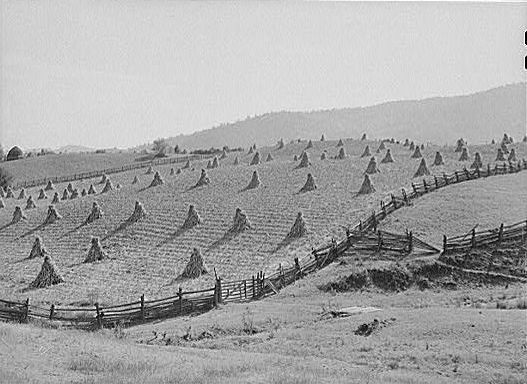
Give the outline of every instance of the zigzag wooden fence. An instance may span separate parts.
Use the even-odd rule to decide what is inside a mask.
[[[102,176],[104,174],[113,174],[152,166],[178,163],[182,163],[189,161],[201,160],[210,156],[196,154],[192,155],[188,155],[170,158],[165,158],[148,161],[129,164],[123,166],[94,171],[80,173],[72,175],[50,177],[18,182],[14,185],[12,187],[16,189],[21,188],[28,188],[40,185],[44,185],[49,181],[56,183],[68,182],[91,178]]]
[[[498,247],[503,246],[503,247],[520,244],[524,244],[527,240],[527,220],[506,226],[502,224],[498,228],[477,232],[474,228],[469,234],[447,238],[445,235],[443,238],[443,253],[446,254],[466,252],[476,248],[489,247],[495,246]]]
[[[138,302],[105,307],[101,307],[97,304],[92,308],[78,308],[62,307],[53,305],[48,309],[30,304],[29,298],[25,303],[0,300],[0,320],[26,322],[30,319],[46,319],[52,321],[59,321],[63,324],[85,329],[91,329],[114,326],[118,324],[126,326],[162,319],[203,312],[223,303],[258,300],[272,294],[278,293],[281,289],[310,274],[320,270],[332,263],[335,259],[351,249],[372,251],[387,250],[405,255],[416,249],[428,253],[438,253],[440,250],[418,239],[410,233],[400,235],[377,230],[378,223],[396,210],[408,205],[418,197],[449,185],[479,178],[518,172],[527,169],[527,161],[517,162],[479,169],[457,171],[450,175],[436,176],[423,179],[420,183],[413,183],[410,191],[402,190],[400,198],[391,194],[388,202],[380,201],[380,211],[374,212],[352,228],[346,230],[346,238],[338,242],[334,240],[329,244],[317,249],[302,259],[294,258],[294,265],[285,268],[280,265],[279,270],[268,276],[261,272],[249,279],[234,281],[224,281],[220,278],[216,278],[215,286],[204,290],[184,292],[180,288],[176,296],[154,300],[146,301],[143,294]],[[495,235],[492,231],[480,232],[473,237],[477,246],[492,243],[496,241],[516,241],[521,236],[525,236],[525,222],[505,227]],[[457,236],[446,240],[445,252],[456,251],[472,245],[472,239]]]
[[[404,235],[378,230],[376,232],[358,233],[349,233],[348,238],[348,242],[350,250],[357,251],[372,251],[381,252],[381,251],[398,253],[404,256],[413,252],[423,254],[434,254],[440,252],[440,250],[414,236],[412,232],[408,232]]]

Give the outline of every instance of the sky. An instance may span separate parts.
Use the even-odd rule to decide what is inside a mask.
[[[137,1],[0,1],[0,141],[6,149],[16,144],[24,148],[56,148],[69,144],[93,147],[128,147],[149,142],[157,138],[189,133],[271,111],[327,109],[373,105],[385,101],[465,94],[526,80],[524,32],[527,28],[527,5],[516,3],[430,3],[231,2]]]

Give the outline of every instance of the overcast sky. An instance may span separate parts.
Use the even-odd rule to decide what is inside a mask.
[[[6,147],[17,144],[24,148],[58,147],[69,143],[97,147],[126,147],[182,133],[189,133],[252,115],[281,110],[306,110],[364,106],[391,100],[463,94],[525,80],[524,57],[527,53],[523,33],[527,25],[527,6],[522,4],[446,3],[301,3],[251,2],[245,3],[153,1],[1,1],[0,89],[0,141]]]

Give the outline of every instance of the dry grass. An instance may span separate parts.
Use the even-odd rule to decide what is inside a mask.
[[[70,153],[66,154],[58,154],[27,158],[16,161],[2,163],[2,167],[9,171],[14,177],[14,182],[38,179],[48,177],[72,175],[74,174],[123,166],[134,162],[139,155],[131,153],[105,153],[101,154],[91,153]]]
[[[0,288],[7,298],[22,299],[29,295],[34,302],[66,304],[83,300],[95,290],[99,301],[105,304],[137,300],[142,292],[149,298],[174,295],[178,287],[170,283],[177,273],[183,270],[193,247],[202,249],[205,263],[227,279],[245,278],[261,270],[274,270],[279,263],[292,263],[293,257],[306,255],[312,248],[327,242],[330,237],[343,237],[342,226],[352,225],[378,207],[378,201],[392,191],[398,193],[401,187],[408,186],[420,160],[410,159],[411,153],[401,145],[389,145],[396,163],[379,165],[382,172],[371,177],[377,192],[366,196],[356,196],[369,158],[361,159],[360,155],[366,144],[376,148],[379,143],[345,140],[345,149],[348,156],[345,160],[318,160],[324,148],[332,158],[338,151],[335,141],[315,142],[309,153],[313,165],[304,169],[295,169],[298,164],[291,160],[294,154],[300,154],[306,143],[289,144],[282,150],[260,148],[263,157],[272,151],[275,161],[250,167],[251,154],[239,155],[240,166],[232,166],[234,156],[229,155],[217,169],[208,170],[211,184],[202,188],[189,189],[197,180],[204,163],[193,162],[194,170],[185,170],[179,175],[169,176],[171,165],[156,167],[166,182],[163,186],[147,188],[153,177],[138,170],[111,175],[113,184],[120,183],[124,188],[109,193],[59,202],[57,208],[63,219],[56,223],[42,227],[47,204],[37,202],[38,208],[27,212],[27,222],[6,227],[17,200],[5,199],[7,207],[0,212],[0,239],[3,249],[0,260],[4,267],[0,273]],[[35,235],[40,235],[67,283],[49,288],[27,292],[22,291],[39,272],[39,261],[21,261],[28,256]],[[309,231],[308,236],[282,248],[276,248],[283,241],[299,211],[303,212]],[[246,212],[254,228],[234,237],[225,236],[237,206]],[[83,264],[92,236],[99,236],[111,259],[100,263]],[[460,168],[467,163],[459,163],[453,147],[440,148],[445,160],[445,166],[430,168],[436,174]],[[194,204],[204,222],[189,231],[180,230],[190,204]],[[136,199],[143,203],[149,216],[133,225],[123,225],[131,213]],[[81,226],[96,199],[104,212],[103,218],[91,224]],[[312,173],[317,181],[318,190],[305,194],[297,194],[306,179],[307,173]],[[255,190],[241,191],[256,168],[263,184]],[[183,281],[183,288],[212,285],[212,274],[191,282]],[[495,160],[495,147],[480,148],[484,162]],[[431,163],[438,147],[430,146],[422,152]],[[100,178],[74,183],[75,188],[86,188],[92,183],[97,184]],[[527,145],[517,144],[517,153],[520,158],[527,154]],[[134,175],[139,175],[139,183],[131,185]],[[509,175],[502,178],[517,179],[521,175]],[[35,194],[39,188],[31,188],[27,193]],[[61,192],[66,185],[57,185],[56,189]]]
[[[274,383],[523,383],[527,371],[525,310],[526,286],[464,288],[456,290],[414,290],[387,294],[374,288],[356,292],[322,292],[321,287],[376,261],[348,257],[264,300],[242,305],[231,304],[195,317],[177,318],[124,330],[90,333],[61,329],[47,329],[30,325],[0,324],[0,381],[12,383]],[[418,164],[403,147],[391,146],[396,163],[381,166],[382,173],[372,177],[378,192],[368,197],[353,197],[369,159],[358,159],[365,144],[347,141],[346,146],[347,160],[317,160],[325,147],[331,157],[338,151],[334,142],[315,142],[310,156],[314,165],[304,170],[293,170],[292,154],[300,154],[306,143],[293,144],[273,153],[275,161],[257,166],[263,185],[255,191],[241,192],[255,167],[249,167],[250,155],[240,156],[241,165],[233,169],[230,155],[218,168],[210,171],[211,185],[192,191],[187,190],[197,179],[202,164],[194,164],[196,170],[169,177],[170,165],[159,168],[167,184],[148,190],[151,177],[140,174],[138,185],[130,184],[137,171],[112,176],[112,182],[124,185],[122,190],[60,203],[57,210],[65,217],[55,224],[35,230],[45,216],[45,205],[27,213],[29,222],[0,230],[1,255],[0,289],[5,297],[20,298],[30,294],[34,302],[109,301],[135,301],[143,291],[150,297],[172,294],[178,288],[167,284],[174,275],[174,266],[181,271],[193,246],[203,249],[205,262],[226,277],[243,276],[309,251],[310,246],[340,233],[339,224],[351,224],[376,207],[379,199],[387,193],[407,185]],[[482,223],[486,220],[494,226],[501,218],[499,211],[512,218],[515,212],[503,207],[503,185],[517,186],[525,176],[521,174],[474,181],[451,187],[423,197],[412,207],[396,212],[386,225],[401,232],[405,219],[427,228],[422,237],[436,230],[464,227],[478,210],[491,212],[477,217]],[[41,261],[22,260],[28,255],[35,235],[40,235],[68,283],[27,293],[21,291],[37,274]],[[310,230],[307,238],[281,250],[272,252],[289,229],[298,211],[303,211]],[[244,209],[255,228],[227,241],[217,243],[229,227],[236,207]],[[108,237],[103,243],[112,258],[101,263],[83,264],[92,236]],[[382,311],[342,318],[326,318],[321,315],[328,310],[351,306],[375,306]],[[184,222],[189,204],[194,204],[204,223],[182,234],[176,230]],[[148,217],[113,234],[132,212],[135,200],[143,201]],[[395,319],[368,337],[354,335],[355,328],[374,319]],[[446,166],[430,168],[437,173],[460,168],[452,148],[441,148]],[[101,205],[105,217],[87,226],[80,227],[96,199]],[[319,189],[307,194],[295,194],[305,181],[307,172],[313,173]],[[16,201],[7,199],[8,208],[0,211],[0,228],[8,222]],[[494,160],[495,148],[480,148],[484,161]],[[438,206],[445,199],[462,211],[450,220],[449,205]],[[423,154],[431,160],[437,148],[429,146]],[[526,148],[518,145],[519,157],[525,156]],[[83,187],[97,181],[87,180],[75,186]],[[434,227],[421,220],[432,217]],[[490,193],[480,191],[481,182]],[[208,283],[202,277],[195,284]]]
[[[521,383],[527,369],[525,353],[525,312],[515,309],[504,311],[481,304],[511,300],[525,294],[525,287],[515,286],[434,292],[410,290],[399,294],[387,294],[370,291],[337,294],[320,292],[318,285],[353,270],[353,266],[334,264],[327,269],[286,289],[279,295],[263,301],[242,305],[231,304],[197,317],[180,318],[128,329],[119,335],[109,330],[93,333],[65,330],[43,329],[25,325],[0,324],[0,356],[9,356],[10,364],[0,365],[0,376],[9,378],[10,383],[36,382],[41,383],[128,383],[133,382],[156,383],[391,383]],[[376,306],[382,311],[343,318],[321,318],[323,310],[355,305]],[[354,331],[361,323],[370,322],[374,319],[396,319],[368,337],[354,335]],[[152,341],[152,331],[166,335],[163,341]],[[186,342],[182,337],[189,334],[192,340]],[[199,338],[207,330],[211,337]]]
[[[442,235],[455,236],[469,233],[476,224],[478,231],[500,227],[500,223],[511,224],[527,219],[525,205],[527,197],[527,172],[522,172],[512,177],[506,175],[477,180],[447,187],[433,193],[426,195],[415,201],[413,206],[400,209],[391,215],[381,223],[381,228],[386,230],[400,233],[407,229],[411,230],[417,236],[424,240],[438,245],[442,244]]]

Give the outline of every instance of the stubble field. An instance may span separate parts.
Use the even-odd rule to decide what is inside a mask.
[[[0,261],[5,266],[0,273],[0,287],[6,298],[21,300],[29,296],[37,303],[78,304],[97,301],[105,305],[137,300],[142,292],[149,298],[173,295],[180,285],[184,288],[212,286],[213,273],[193,281],[172,281],[184,268],[193,247],[201,248],[210,273],[214,268],[223,279],[245,278],[261,270],[273,271],[279,263],[292,263],[293,257],[306,255],[313,248],[325,244],[330,238],[343,236],[343,226],[352,225],[378,207],[379,201],[391,192],[399,194],[400,188],[409,187],[420,160],[410,158],[411,152],[400,144],[389,144],[396,162],[391,164],[379,164],[381,172],[371,177],[377,192],[366,196],[357,196],[369,158],[359,158],[367,144],[379,163],[386,151],[374,153],[380,142],[345,140],[346,160],[332,159],[339,152],[335,141],[313,141],[314,148],[308,150],[312,166],[298,169],[293,157],[305,149],[307,142],[288,144],[283,149],[259,148],[262,162],[259,166],[249,166],[252,155],[231,153],[220,164],[219,168],[207,170],[212,184],[192,190],[206,162],[192,164],[193,169],[174,176],[169,175],[170,165],[157,168],[166,183],[162,186],[147,188],[154,175],[145,175],[145,169],[110,175],[113,184],[123,186],[118,190],[61,202],[56,206],[63,219],[51,225],[41,226],[52,194],[48,192],[48,200],[36,200],[38,188],[32,188],[26,192],[32,195],[38,207],[26,212],[28,221],[8,226],[15,205],[25,206],[25,200],[4,199],[7,207],[0,210],[0,242],[3,246]],[[453,147],[426,147],[423,153],[431,172],[438,175],[471,165],[474,151],[479,150],[485,163],[494,161],[497,145],[470,148],[470,162],[459,162]],[[40,269],[41,260],[26,260],[36,235],[40,236],[66,282],[46,289],[25,291]],[[95,264],[83,264],[92,236],[99,236],[111,259]],[[303,212],[309,231],[307,237],[289,244],[283,242],[299,210]],[[250,230],[233,237],[227,235],[236,207],[245,211],[252,225]],[[201,225],[187,231],[180,230],[190,204],[195,206],[203,221]],[[131,214],[136,200],[142,202],[148,214],[142,221],[123,228],[122,225]],[[88,225],[82,225],[90,210],[93,201],[98,201],[104,213],[104,218]],[[303,194],[297,193],[306,181],[307,173],[312,173],[319,188],[315,191]],[[257,189],[244,191],[254,170],[258,171],[262,185]],[[94,184],[99,192],[102,188],[97,179],[72,183],[80,190]],[[435,167],[431,166],[436,149],[440,150],[445,160],[445,166]],[[519,159],[527,155],[527,145],[520,143],[514,145]],[[319,160],[323,150],[327,150],[328,160]],[[239,155],[240,165],[233,166],[235,155]],[[130,184],[136,174],[139,178],[139,184]],[[64,185],[55,185],[61,196]],[[275,160],[265,162],[268,152]],[[514,178],[520,175],[502,176]]]

